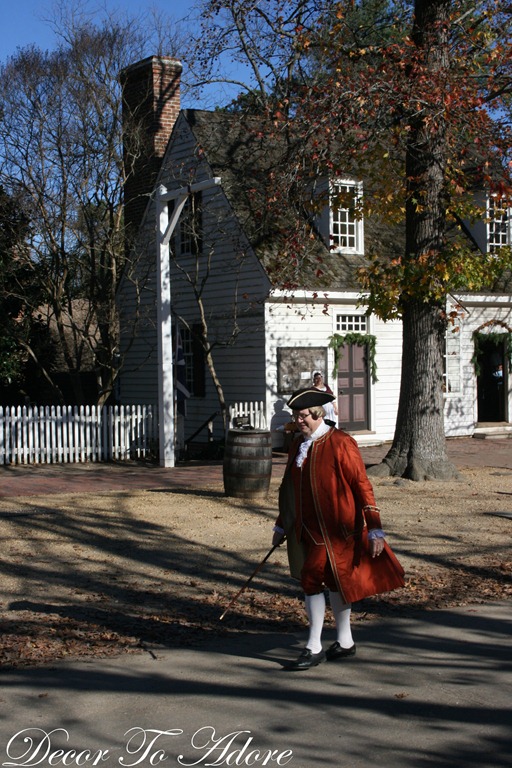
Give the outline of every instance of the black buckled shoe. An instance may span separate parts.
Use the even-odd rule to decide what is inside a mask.
[[[284,667],[285,670],[290,671],[296,671],[308,669],[318,665],[326,660],[326,653],[322,650],[318,653],[314,654],[309,648],[305,648],[295,661]]]
[[[355,656],[356,652],[356,648],[355,644],[348,648],[343,648],[337,640],[327,650],[325,654],[327,661],[334,661]]]

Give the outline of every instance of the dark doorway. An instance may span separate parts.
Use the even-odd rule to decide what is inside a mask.
[[[504,422],[508,421],[507,395],[508,391],[508,371],[505,338],[501,339],[492,338],[486,339],[484,335],[480,335],[478,341],[478,357],[479,373],[477,377],[478,409],[477,419],[479,423],[492,422]]]
[[[363,431],[369,429],[369,387],[368,360],[368,347],[355,344],[346,344],[340,349],[341,357],[339,363],[337,384],[338,388],[338,421],[341,428],[348,431]]]

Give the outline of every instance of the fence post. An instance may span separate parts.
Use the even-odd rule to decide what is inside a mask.
[[[41,451],[40,428],[41,424],[40,415],[40,408],[37,406],[32,407],[33,434],[34,438],[34,458],[33,456],[34,463],[39,464],[41,461]]]

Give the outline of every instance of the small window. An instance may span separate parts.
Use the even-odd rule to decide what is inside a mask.
[[[201,193],[194,193],[189,196],[180,217],[178,227],[179,247],[178,252],[182,255],[192,255],[197,256],[201,254],[202,250],[202,211],[201,207],[202,199]]]
[[[185,363],[185,374],[186,386],[191,395],[198,397],[204,397],[205,393],[205,365],[204,352],[197,335],[200,331],[200,326],[194,326],[193,331],[183,326],[180,329],[183,355]]]
[[[488,199],[487,224],[489,249],[491,252],[498,248],[512,244],[511,243],[510,212],[510,201],[496,195],[491,195]]]
[[[444,363],[443,382],[443,389],[446,394],[462,393],[461,369],[460,339],[461,335],[460,330],[456,331],[449,329],[446,334],[445,341]]]
[[[185,381],[188,391],[193,394],[194,390],[194,378],[193,374],[194,370],[193,363],[193,344],[192,335],[189,329],[182,326],[180,330],[182,352],[185,363]]]
[[[363,235],[363,221],[360,209],[360,205],[362,197],[362,184],[350,181],[340,181],[332,184],[330,194],[330,244],[334,251],[354,253],[362,253],[364,240]]]
[[[367,333],[367,317],[364,315],[336,315],[336,332],[350,332]]]

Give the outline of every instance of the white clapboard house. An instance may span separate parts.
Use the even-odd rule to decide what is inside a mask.
[[[275,447],[282,441],[282,426],[290,417],[284,404],[293,389],[310,384],[313,370],[320,369],[338,397],[339,423],[362,443],[393,439],[399,392],[402,347],[400,322],[382,322],[362,306],[355,272],[363,263],[368,242],[378,237],[393,256],[403,250],[397,233],[376,231],[373,223],[355,218],[352,207],[321,210],[311,229],[311,258],[293,278],[294,290],[284,290],[280,267],[289,257],[277,252],[272,237],[273,226],[286,226],[286,215],[278,223],[269,221],[261,190],[274,162],[267,137],[234,115],[218,111],[180,110],[179,93],[180,63],[173,59],[150,57],[126,70],[123,79],[127,109],[136,110],[139,101],[154,112],[148,127],[149,145],[127,188],[126,216],[140,232],[136,246],[150,275],[141,292],[142,309],[138,335],[128,347],[126,339],[118,394],[120,403],[162,403],[162,353],[167,360],[173,337],[179,335],[184,353],[186,385],[189,392],[183,436],[188,439],[218,411],[216,390],[193,332],[201,320],[194,291],[199,292],[214,341],[214,363],[228,403],[263,401],[268,428],[272,429]],[[485,293],[447,297],[448,306],[457,305],[463,309],[456,333],[449,331],[446,339],[445,420],[447,436],[466,436],[488,427],[508,428],[511,410],[510,369],[512,322],[512,288],[504,281]],[[486,217],[483,197],[483,217],[471,234],[481,249],[511,244],[509,211],[488,200],[490,216]],[[349,175],[316,183],[341,187],[347,196],[364,194],[364,181]],[[334,378],[334,351],[328,344],[335,333],[348,338]],[[123,285],[122,312],[135,312],[133,282]],[[213,418],[213,431],[220,438],[223,429],[219,418]],[[170,263],[170,293],[161,285]],[[172,318],[162,332],[162,311]],[[171,236],[162,237],[176,213]],[[163,347],[158,358],[158,336]]]

